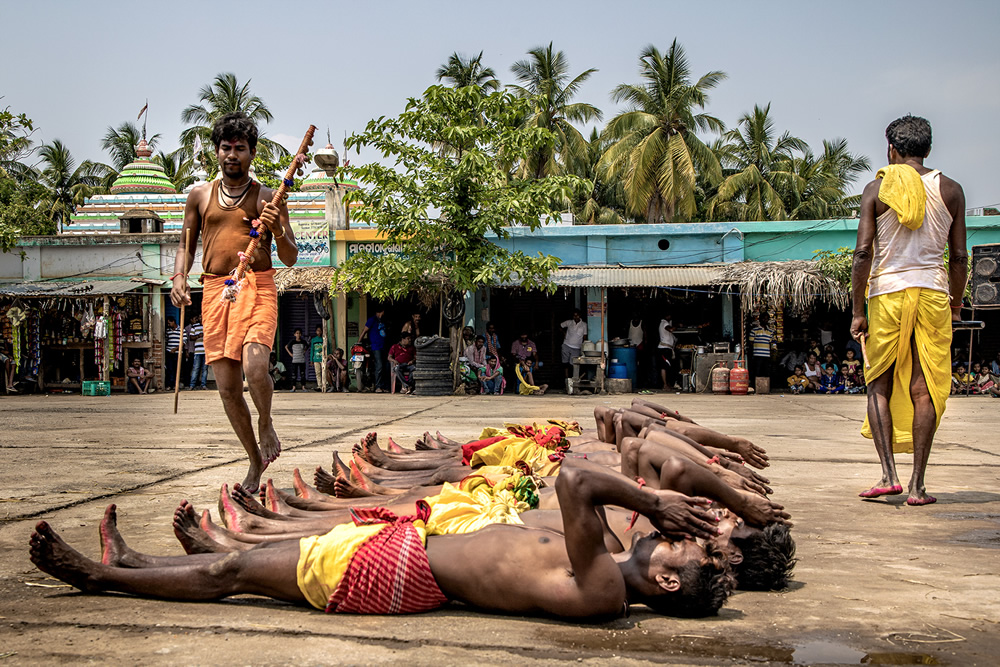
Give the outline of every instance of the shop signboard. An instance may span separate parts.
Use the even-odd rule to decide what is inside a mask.
[[[295,267],[330,266],[330,241],[328,224],[323,217],[312,219],[294,219],[290,220],[298,249],[298,258]],[[272,262],[276,265],[281,265],[277,252],[275,243],[272,247]]]
[[[347,243],[347,258],[360,253],[366,253],[377,256],[386,255],[401,255],[403,251],[402,245],[398,243],[387,243],[383,241],[365,241],[361,242],[351,242]]]

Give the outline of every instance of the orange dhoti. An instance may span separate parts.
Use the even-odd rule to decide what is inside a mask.
[[[240,291],[235,302],[224,301],[221,294],[225,288],[225,280],[231,276],[203,276],[202,320],[204,331],[205,362],[210,363],[225,358],[241,361],[243,346],[248,343],[259,343],[271,349],[273,345],[277,326],[277,292],[274,280],[274,269],[259,272],[247,271]]]

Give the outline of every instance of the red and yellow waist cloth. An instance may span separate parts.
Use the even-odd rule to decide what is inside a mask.
[[[248,343],[258,343],[272,349],[277,326],[277,292],[274,280],[274,268],[262,271],[246,271],[243,286],[235,302],[223,301],[222,295],[228,275],[202,274],[203,291],[202,314],[204,332],[205,362],[211,363],[222,358],[241,360],[244,345]]]
[[[551,419],[548,426],[506,424],[503,429],[488,428],[483,430],[478,441],[463,445],[463,463],[472,466],[502,466],[513,467],[520,461],[527,463],[533,472],[540,476],[551,476],[557,471],[565,454],[569,447],[567,436],[580,434],[579,425],[575,422],[569,423]]]
[[[303,538],[300,542],[300,553],[297,569],[297,585],[311,605],[329,612],[371,614],[395,614],[424,612],[438,607],[448,601],[433,577],[426,551],[426,523],[431,513],[430,506],[422,500],[417,502],[417,514],[410,516],[400,517],[383,508],[351,509],[353,523],[339,525],[325,535]]]
[[[889,406],[893,428],[892,439],[894,452],[912,452],[913,437],[912,426],[914,412],[910,392],[910,384],[913,372],[913,360],[910,340],[914,340],[921,367],[935,411],[936,420],[935,429],[939,425],[951,387],[951,369],[950,348],[952,337],[950,298],[946,293],[926,288],[914,287],[903,290],[871,297],[868,302],[869,337],[867,341],[867,354],[871,367],[864,370],[866,381],[870,382],[892,368],[893,380]],[[873,437],[867,417],[861,432],[864,437]]]

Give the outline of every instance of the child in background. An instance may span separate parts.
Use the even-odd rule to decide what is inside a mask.
[[[848,349],[845,354],[846,358],[842,361],[841,368],[841,374],[844,386],[847,393],[858,393],[863,390],[864,386],[863,372],[861,366],[861,362],[855,358],[855,353],[853,349]]]
[[[348,392],[349,378],[343,349],[337,348],[333,354],[328,354],[327,359],[327,375],[328,379],[332,384],[333,391],[338,392]]]
[[[839,376],[835,372],[835,364],[830,363],[824,368],[819,387],[818,392],[826,394],[836,394],[843,393],[844,387]]]
[[[792,394],[802,394],[810,385],[809,379],[805,377],[803,367],[800,365],[795,365],[793,375],[788,377],[788,385]]]
[[[952,376],[952,385],[951,394],[957,394],[963,392],[972,384],[973,380],[972,376],[968,373],[966,371],[964,364],[959,364]]]

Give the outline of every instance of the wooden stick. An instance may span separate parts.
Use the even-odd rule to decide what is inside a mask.
[[[182,301],[179,318],[180,320],[178,324],[180,332],[177,356],[178,356],[175,374],[175,380],[174,403],[173,412],[177,415],[178,409],[179,393],[182,362],[182,356],[184,345],[183,337],[185,317],[185,303]],[[189,233],[191,229],[185,229],[184,234],[184,253],[188,252]],[[187,280],[186,275],[183,279]]]
[[[860,342],[864,364],[866,369],[870,369],[871,365],[867,356],[866,341],[867,336],[864,332],[860,337]]]

